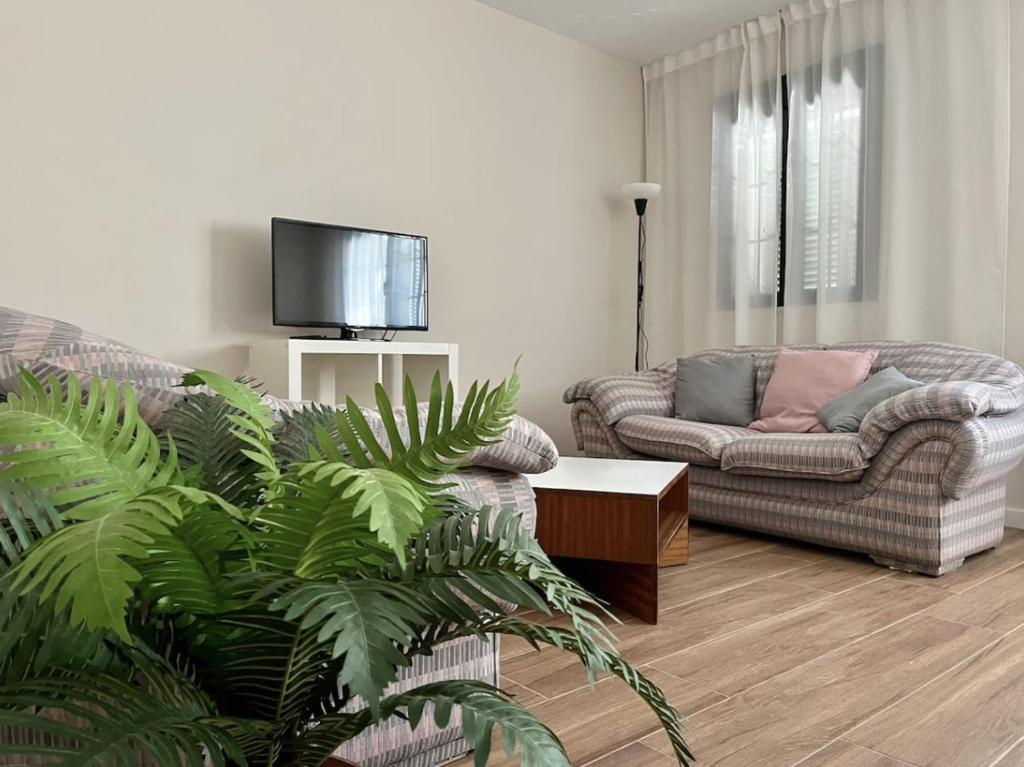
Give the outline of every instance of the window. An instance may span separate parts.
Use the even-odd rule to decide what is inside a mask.
[[[717,102],[714,133],[717,186],[712,192],[719,268],[719,305],[734,308],[736,292],[748,296],[750,306],[864,301],[876,297],[880,203],[881,93],[865,86],[869,68],[881,65],[881,46],[845,58],[822,75],[820,69],[809,69],[781,79],[782,99],[772,99],[767,87],[758,88],[752,103],[740,108],[735,94]],[[744,273],[736,273],[737,263],[744,265]]]

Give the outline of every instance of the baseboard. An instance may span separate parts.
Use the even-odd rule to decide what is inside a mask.
[[[1024,509],[1012,508],[1006,508],[1005,527],[1024,529]]]

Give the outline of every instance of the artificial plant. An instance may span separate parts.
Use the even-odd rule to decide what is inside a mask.
[[[552,564],[512,511],[470,507],[456,498],[445,479],[476,449],[498,441],[513,417],[518,380],[471,387],[461,407],[435,376],[421,424],[412,385],[404,383],[405,424],[380,387],[376,402],[384,430],[379,437],[351,398],[340,411],[312,407],[276,420],[257,390],[210,372],[196,371],[182,383],[206,388],[177,402],[159,435],[140,418],[131,386],[93,380],[85,395],[75,377],[43,383],[23,370],[20,391],[0,406],[0,723],[0,762],[12,754],[61,765],[319,765],[343,743],[386,717],[403,716],[415,727],[428,709],[442,727],[456,707],[478,765],[486,764],[496,726],[508,753],[518,746],[522,764],[552,767],[569,763],[555,734],[495,687],[478,681],[451,679],[395,694],[387,690],[403,666],[457,637],[510,634],[576,654],[593,673],[618,675],[650,705],[668,734],[681,764],[691,759],[676,712],[658,688],[613,652],[596,603]],[[533,623],[514,613],[517,607],[567,615],[569,629]]]

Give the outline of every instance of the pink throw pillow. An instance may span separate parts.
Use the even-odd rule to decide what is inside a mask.
[[[760,418],[749,425],[750,429],[766,432],[800,433],[825,431],[817,419],[817,411],[829,401],[861,384],[868,375],[878,352],[816,351],[795,351],[783,349],[778,354],[773,373],[766,387],[760,410]]]

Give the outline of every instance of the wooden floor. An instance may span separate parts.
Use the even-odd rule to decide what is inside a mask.
[[[999,549],[970,558],[960,571],[937,579],[889,571],[864,558],[719,528],[697,527],[691,529],[691,564],[661,571],[661,622],[655,627],[631,619],[616,628],[621,653],[660,685],[687,720],[687,731],[700,765],[836,765],[841,767],[974,766],[1024,767],[1024,531],[1009,530]],[[504,641],[501,667],[504,687],[560,735],[575,765],[598,767],[672,767],[668,743],[641,702],[618,680],[605,679],[590,688],[574,659],[555,650],[536,651],[520,641]],[[519,764],[493,755],[490,765]]]

